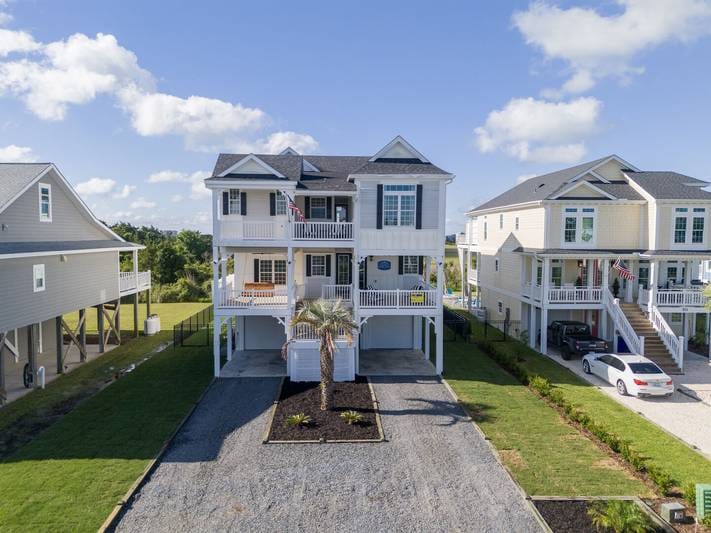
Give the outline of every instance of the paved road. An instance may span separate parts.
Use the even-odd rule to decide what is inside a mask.
[[[580,358],[575,358],[569,361],[562,360],[556,353],[552,353],[550,357],[592,384],[600,388],[603,392],[630,409],[643,415],[651,421],[688,444],[697,448],[702,454],[711,459],[711,405],[679,392],[678,388],[688,376],[671,376],[675,383],[676,389],[671,398],[639,398],[631,396],[620,396],[617,392],[615,386],[610,384],[594,375],[586,375],[582,370],[582,364]],[[707,380],[711,379],[711,371],[706,364],[704,369],[708,375]]]
[[[492,455],[488,447],[440,382],[432,378],[374,378],[388,442],[373,444],[343,444],[261,445],[270,405],[279,382],[272,378],[237,378],[217,380],[119,524],[118,531],[338,531],[480,531],[523,532],[540,530],[519,491]]]

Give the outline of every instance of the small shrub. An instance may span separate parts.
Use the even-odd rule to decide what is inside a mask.
[[[711,514],[706,514],[700,521],[701,524],[708,528],[711,528]]]
[[[311,424],[311,420],[310,416],[303,413],[300,413],[288,416],[285,420],[285,425],[292,427],[305,427]]]
[[[683,488],[683,497],[686,502],[691,506],[695,506],[696,502],[696,485],[693,483],[687,483]]]
[[[550,381],[540,376],[536,375],[529,379],[529,386],[536,391],[543,397],[547,397],[550,395],[552,388]]]
[[[653,525],[648,515],[637,505],[634,502],[621,500],[612,500],[608,502],[597,502],[591,505],[587,512],[592,522],[598,529],[606,528],[610,529],[616,533],[645,533],[653,530]]]
[[[362,423],[364,419],[363,415],[355,411],[351,410],[349,411],[345,411],[340,414],[340,418],[345,421],[349,425],[358,424]]]

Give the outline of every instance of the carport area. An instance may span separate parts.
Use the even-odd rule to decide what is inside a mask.
[[[421,350],[405,349],[370,349],[360,351],[359,370],[358,374],[366,376],[436,376],[436,369]]]
[[[281,350],[269,349],[262,350],[244,350],[234,352],[232,360],[227,362],[221,370],[220,375],[221,378],[255,377],[279,377],[287,375],[287,366],[286,361],[281,354]]]

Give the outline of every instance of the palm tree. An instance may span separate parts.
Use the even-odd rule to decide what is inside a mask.
[[[349,345],[353,344],[354,334],[358,329],[358,325],[354,320],[350,309],[340,300],[334,301],[319,299],[305,304],[293,318],[290,324],[296,331],[292,339],[285,344],[281,353],[286,357],[289,343],[300,338],[311,338],[314,334],[320,341],[320,370],[321,392],[321,410],[329,410],[332,406],[332,389],[334,378],[334,358],[336,350],[335,339],[339,336],[344,336]],[[298,328],[299,325],[305,325],[305,328]]]

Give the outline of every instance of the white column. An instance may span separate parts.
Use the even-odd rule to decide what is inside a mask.
[[[232,361],[233,345],[232,338],[234,329],[233,324],[235,323],[233,322],[234,318],[233,317],[229,317],[226,322],[227,341],[226,344],[227,344],[226,349],[227,347],[226,355],[227,361]]]
[[[482,301],[482,294],[480,281],[481,279],[481,253],[476,251],[476,279],[477,281],[476,286],[476,290],[477,308],[481,309],[483,304]]]
[[[542,303],[548,303],[549,299],[550,277],[550,273],[551,261],[550,257],[546,257],[543,264],[542,295]],[[545,329],[546,324],[542,322],[541,329]]]
[[[684,339],[684,348],[685,352],[688,348],[689,330],[689,318],[688,313],[684,312],[682,315],[682,324],[683,330],[682,334]]]
[[[218,263],[219,261],[219,249],[217,246],[213,246],[213,305],[216,309],[220,305],[221,301],[219,287]]]
[[[413,350],[419,350],[422,345],[422,317],[418,316],[413,316]]]
[[[607,340],[607,331],[608,321],[607,312],[604,308],[599,311],[600,329],[600,335],[602,339]]]
[[[626,280],[626,287],[625,302],[629,303],[633,302],[633,280]],[[634,260],[628,260],[628,266],[633,273],[636,269],[636,264]]]
[[[443,370],[443,349],[444,345],[443,332],[443,316],[441,312],[436,315],[435,321],[436,325],[435,329],[436,339],[436,360],[435,366],[437,374],[442,374]]]
[[[540,352],[547,355],[548,351],[547,348],[547,333],[548,313],[548,309],[544,305],[541,309],[541,323],[540,327],[541,337],[541,341]]]
[[[458,248],[458,256],[460,260],[461,285],[461,291],[462,305],[464,305],[464,301],[466,290],[466,284],[467,276],[466,274],[467,270],[467,266],[465,263],[466,256],[465,252],[462,248]]]
[[[294,261],[294,256],[293,249],[290,245],[287,249],[287,299],[289,307],[292,308],[295,304],[295,291],[294,268],[295,268]]]
[[[602,289],[609,289],[609,279],[610,259],[604,259],[602,263]]]
[[[445,282],[444,273],[444,266],[443,268],[444,261],[444,257],[436,257],[437,267],[437,305],[439,314],[443,313],[442,312],[443,292]]]
[[[648,295],[649,299],[648,306],[648,312],[651,318],[653,308],[655,305],[657,293],[658,278],[659,272],[659,264],[658,260],[651,260],[649,264],[649,290]]]
[[[537,311],[535,305],[531,302],[529,305],[529,346],[534,349],[536,348],[537,332],[536,317]]]
[[[214,316],[213,337],[213,347],[214,369],[214,376],[219,378],[220,374],[220,332],[222,321],[222,317],[218,316]]]
[[[588,258],[584,261],[586,261],[586,284],[587,288],[591,288],[593,285],[594,276],[593,271],[593,260]]]
[[[134,279],[136,284],[136,289],[138,289],[138,250],[133,250],[132,257]]]
[[[424,340],[425,348],[424,352],[425,354],[425,359],[429,361],[430,355],[430,336],[431,324],[429,320],[429,317],[425,317],[425,342]]]
[[[220,271],[220,287],[225,290],[227,286],[227,257],[225,253],[225,249],[221,247],[220,250],[220,265],[219,263]]]

